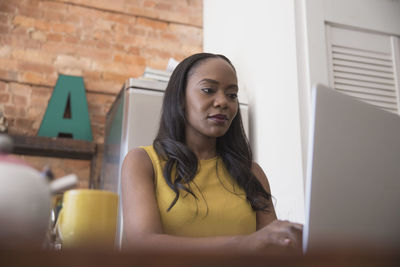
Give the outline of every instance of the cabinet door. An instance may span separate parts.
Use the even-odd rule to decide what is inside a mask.
[[[303,0],[296,3],[299,67],[300,109],[302,141],[303,169],[306,170],[311,92],[311,87],[316,83],[325,84],[393,112],[398,112],[399,108],[398,100],[400,68],[399,44],[400,30],[400,1],[392,0]]]

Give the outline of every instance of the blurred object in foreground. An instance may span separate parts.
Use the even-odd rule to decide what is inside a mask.
[[[7,133],[8,131],[8,122],[6,118],[0,110],[0,133]]]

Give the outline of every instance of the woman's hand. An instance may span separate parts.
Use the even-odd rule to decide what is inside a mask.
[[[303,226],[300,224],[287,221],[282,221],[276,220],[257,231],[247,236],[244,236],[242,240],[244,245],[252,251],[259,252],[267,252],[284,251],[288,251],[296,253],[302,253],[302,236]]]

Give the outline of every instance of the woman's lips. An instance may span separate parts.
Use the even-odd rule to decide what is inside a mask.
[[[223,123],[227,121],[228,119],[226,115],[222,114],[217,114],[215,115],[209,116],[210,119],[218,123]]]

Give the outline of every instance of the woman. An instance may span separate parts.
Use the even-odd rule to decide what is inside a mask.
[[[124,246],[138,246],[143,247],[211,251],[231,249],[254,251],[266,251],[276,247],[300,249],[302,226],[298,224],[277,220],[269,191],[268,181],[260,166],[252,161],[252,154],[243,129],[237,96],[238,90],[236,72],[230,61],[225,56],[206,53],[199,53],[191,56],[182,61],[173,72],[165,92],[159,132],[152,146],[133,149],[126,156],[122,169],[122,193],[124,221]]]

